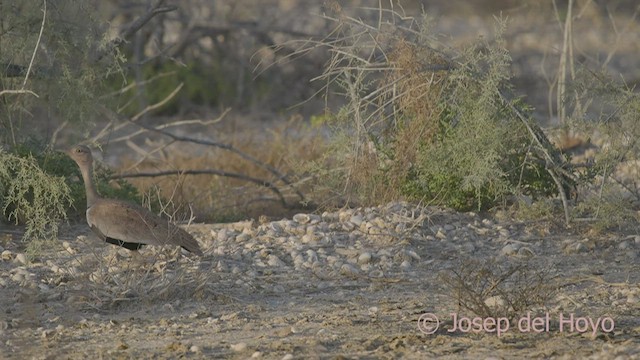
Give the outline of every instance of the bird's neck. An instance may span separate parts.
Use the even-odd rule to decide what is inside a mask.
[[[93,174],[93,167],[91,163],[89,165],[81,168],[82,175],[85,186],[87,202],[87,209],[91,207],[99,198],[99,196],[94,186],[92,172]]]

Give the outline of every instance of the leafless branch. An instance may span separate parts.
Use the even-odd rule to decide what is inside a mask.
[[[28,68],[22,85],[21,90],[25,90],[24,89],[27,83],[33,64],[42,36],[44,28],[46,18],[47,8],[46,9],[47,4],[46,0],[43,0],[43,15],[42,22],[38,37]]]
[[[268,171],[277,177],[281,181],[288,186],[290,186],[302,201],[304,201],[304,196],[300,191],[293,187],[291,182],[286,175],[283,174],[272,166],[259,160],[252,156],[235,148],[232,145],[204,139],[199,139],[176,135],[169,132],[139,123],[135,124],[150,131],[157,132],[166,136],[167,136],[176,141],[185,142],[189,142],[202,145],[217,147],[235,154],[248,161]]]
[[[8,94],[28,94],[32,95],[36,97],[39,97],[36,93],[30,90],[4,90],[0,91],[0,96]]]
[[[97,62],[101,60],[105,56],[124,43],[144,26],[154,17],[160,14],[177,10],[177,6],[173,5],[167,6],[162,6],[165,0],[160,0],[152,9],[132,22],[122,31],[118,37],[112,40],[97,53],[94,61]]]
[[[238,179],[250,182],[267,188],[273,192],[277,196],[284,207],[288,207],[288,206],[284,197],[278,188],[272,183],[268,181],[248,176],[243,174],[213,169],[197,170],[189,169],[191,170],[173,170],[154,172],[128,173],[116,175],[112,175],[110,179],[138,178],[143,177],[158,177],[174,175],[215,175]]]
[[[148,106],[137,114],[132,117],[129,121],[134,122],[138,120],[146,114],[165,105],[169,101],[179,92],[184,85],[184,83],[180,83],[169,95],[159,102]]]

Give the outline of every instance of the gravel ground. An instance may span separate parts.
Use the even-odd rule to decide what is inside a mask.
[[[137,254],[102,244],[83,227],[61,239],[51,252],[29,261],[14,242],[2,241],[0,268],[0,357],[9,358],[253,358],[286,359],[309,358],[572,358],[640,359],[640,298],[638,254],[640,235],[630,234],[579,235],[566,229],[550,229],[540,224],[499,221],[470,214],[400,203],[372,208],[343,210],[333,213],[296,215],[291,219],[260,223],[252,221],[221,225],[194,224],[187,228],[201,243],[206,254],[202,259],[175,250],[147,246]],[[550,321],[536,332],[517,326],[528,313]],[[438,330],[424,319],[428,312],[440,318]],[[510,312],[512,322],[501,323],[497,317]]]

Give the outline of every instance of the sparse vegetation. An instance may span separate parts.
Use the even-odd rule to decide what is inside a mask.
[[[460,259],[458,264],[453,268],[443,272],[438,276],[445,287],[444,294],[448,296],[459,305],[462,310],[471,312],[476,315],[484,318],[491,317],[495,319],[505,317],[511,320],[534,309],[544,311],[546,304],[558,289],[559,284],[555,284],[547,268],[533,265],[523,260],[517,261],[497,261],[497,259],[479,261],[468,259]]]
[[[187,0],[108,1],[32,0],[0,2],[0,292],[11,296],[0,296],[0,353],[19,357],[76,358],[290,358],[315,357],[412,358],[496,356],[530,358],[569,357],[636,358],[635,333],[624,326],[638,321],[637,250],[639,245],[640,173],[640,100],[636,89],[640,7],[632,0],[431,1],[425,10],[421,1]],[[53,242],[59,225],[85,216],[85,190],[77,165],[61,151],[78,142],[90,145],[97,159],[94,179],[102,196],[140,203],[185,228],[199,243],[203,257],[151,244],[136,252],[104,243],[85,226],[66,226]],[[546,314],[552,316],[550,329],[540,335],[514,327],[504,338],[475,321]],[[575,315],[586,329],[604,318],[616,329],[555,330],[559,313]],[[442,320],[435,334],[423,330],[418,319],[435,314]],[[454,312],[466,319],[453,334],[446,316]]]
[[[452,207],[460,210],[485,209],[504,204],[508,196],[524,194],[535,197],[557,195],[558,189],[542,153],[550,151],[555,155],[557,149],[547,148],[540,151],[529,130],[533,127],[526,104],[510,95],[510,58],[502,37],[507,22],[498,19],[493,41],[481,40],[457,53],[437,42],[430,32],[430,18],[409,19],[391,11],[382,11],[376,27],[353,18],[335,14],[337,40],[321,42],[313,46],[326,46],[333,55],[320,79],[327,82],[326,92],[338,89],[348,102],[334,117],[333,127],[337,132],[333,156],[342,172],[325,172],[333,182],[323,178],[322,182],[344,190],[339,194],[354,203],[370,205],[404,197],[413,200]]]

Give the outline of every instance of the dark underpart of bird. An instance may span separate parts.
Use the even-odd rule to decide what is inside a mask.
[[[91,151],[87,146],[79,145],[66,152],[77,163],[81,171],[87,197],[87,204],[86,219],[89,226],[96,235],[106,242],[115,245],[134,251],[138,250],[144,245],[157,245],[161,246],[168,245],[179,246],[192,253],[202,256],[203,254],[196,240],[189,233],[168,221],[152,213],[141,206],[125,201],[101,198],[95,189],[92,176],[93,170],[93,159]]]

